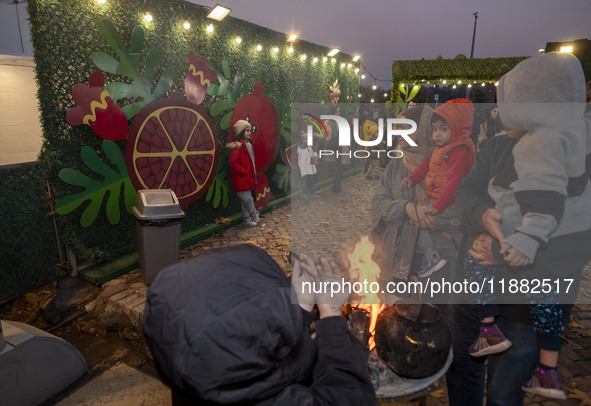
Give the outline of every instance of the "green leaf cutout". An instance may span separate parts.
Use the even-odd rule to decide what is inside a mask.
[[[220,155],[217,172],[213,182],[210,186],[206,195],[206,201],[211,201],[213,197],[212,205],[214,208],[218,208],[221,201],[223,207],[227,207],[229,203],[229,196],[231,192],[229,166],[222,155]]]
[[[113,82],[105,86],[111,97],[115,102],[124,98],[138,98],[142,101],[136,101],[133,107],[123,106],[127,119],[131,119],[144,106],[162,96],[172,87],[173,75],[170,69],[165,70],[160,77],[153,93],[152,86],[156,70],[163,61],[163,52],[159,49],[152,49],[147,55],[144,68],[140,63],[140,58],[144,42],[144,33],[141,27],[137,26],[133,31],[131,38],[130,53],[125,50],[117,28],[107,20],[100,20],[99,25],[99,31],[106,42],[115,52],[119,60],[102,52],[93,53],[93,61],[97,67],[105,72],[117,74],[129,78],[133,83],[124,87],[118,82]]]
[[[96,180],[70,168],[62,169],[58,175],[63,182],[85,188],[82,192],[64,197],[56,202],[56,212],[61,215],[70,213],[88,201],[90,202],[81,215],[80,222],[83,227],[88,227],[96,220],[103,201],[107,194],[106,211],[107,219],[112,226],[120,222],[120,195],[122,187],[125,208],[130,214],[135,203],[136,192],[129,178],[123,155],[115,142],[105,140],[102,144],[103,151],[119,171],[114,170],[101,159],[95,150],[88,146],[83,146],[81,150],[81,158],[85,165],[91,170],[99,175],[102,180]]]

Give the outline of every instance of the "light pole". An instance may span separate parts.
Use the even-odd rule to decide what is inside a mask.
[[[475,37],[477,21],[478,16],[478,12],[474,12],[476,13],[473,13],[475,21],[474,20],[474,25],[472,41],[470,56],[470,58],[473,58],[474,49]]]

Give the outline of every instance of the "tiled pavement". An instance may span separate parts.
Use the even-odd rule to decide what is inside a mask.
[[[251,228],[241,225],[222,232],[181,251],[181,260],[195,256],[209,248],[245,243],[253,244],[265,249],[286,272],[290,272],[290,265],[287,258],[290,249],[298,253],[306,253],[317,259],[321,256],[335,258],[351,250],[361,235],[368,235],[370,201],[378,182],[366,180],[358,174],[343,180],[343,191],[338,194],[331,192],[328,186],[319,191],[320,198],[316,200],[295,199],[289,204],[263,215],[259,227]],[[563,340],[563,349],[560,356],[559,371],[563,386],[569,390],[569,398],[565,401],[550,400],[539,397],[527,397],[525,404],[530,405],[591,405],[591,309],[591,305],[577,305],[573,314],[573,323],[567,327]],[[147,288],[141,280],[141,274],[137,270],[104,284],[100,298],[105,304],[104,312],[118,313],[127,318],[132,326],[139,330]],[[439,389],[427,396],[427,405],[435,406],[448,405],[444,379]]]

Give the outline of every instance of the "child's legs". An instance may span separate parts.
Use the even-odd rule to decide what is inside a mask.
[[[558,358],[558,353],[561,347],[561,336],[564,330],[563,319],[563,314],[561,306],[557,304],[530,304],[529,309],[533,320],[534,328],[537,338],[540,351],[540,362],[545,365],[551,367],[556,367]]]
[[[466,275],[466,279],[469,284],[474,282],[485,287],[481,292],[473,295],[473,298],[476,308],[485,307],[482,311],[478,310],[480,321],[485,317],[492,317],[498,315],[498,310],[494,304],[496,297],[493,292],[486,288],[490,285],[486,281],[493,279],[496,273],[496,267],[494,266],[480,264],[478,260],[468,253],[467,253],[464,259],[464,270]]]
[[[256,212],[254,202],[251,191],[244,191],[242,192],[237,192],[238,197],[241,199],[241,207],[243,214],[243,218],[248,218]]]
[[[433,242],[430,230],[420,229],[417,242],[417,253],[423,255],[430,254],[433,250]]]

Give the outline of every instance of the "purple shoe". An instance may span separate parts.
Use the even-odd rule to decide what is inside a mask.
[[[496,324],[492,325],[494,326],[488,327],[481,326],[479,335],[475,342],[469,347],[469,354],[474,357],[479,357],[491,354],[499,353],[509,349],[512,345],[511,341],[505,337]]]
[[[531,378],[522,384],[522,390],[528,393],[556,399],[566,399],[566,396],[559,383],[557,371],[554,369],[545,370],[538,367],[534,372]]]

